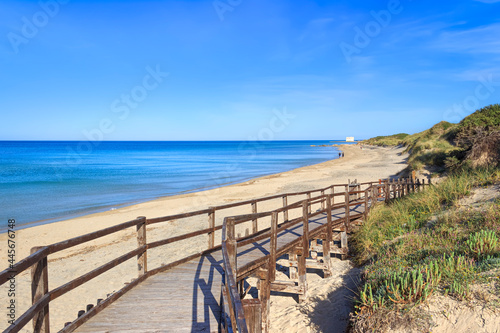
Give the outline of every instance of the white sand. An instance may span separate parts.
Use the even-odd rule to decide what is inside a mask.
[[[267,196],[275,194],[308,190],[346,183],[348,179],[364,182],[395,175],[407,166],[401,148],[384,148],[349,146],[342,146],[344,158],[255,179],[243,183],[200,192],[163,198],[119,209],[16,231],[16,260],[26,257],[32,247],[50,244],[124,222],[142,215],[150,218],[203,209],[212,206]],[[342,332],[346,325],[346,314],[343,298],[346,293],[338,290],[346,280],[345,274],[352,275],[347,262],[334,261],[338,271],[333,277],[323,280],[308,273],[311,296],[309,301],[299,306],[289,297],[272,297],[272,327],[279,327],[286,332]],[[49,288],[53,289],[103,264],[136,247],[135,230],[129,229],[71,249],[49,256]],[[119,266],[50,303],[51,331],[58,331],[66,322],[74,320],[79,310],[84,309],[87,304],[95,304],[97,298],[106,298],[106,294],[119,289],[137,275],[135,258]],[[207,243],[206,236],[196,238],[159,248],[148,252],[148,264],[150,269],[204,249]],[[155,225],[148,227],[148,242],[160,239],[188,231],[207,227],[207,217],[195,218]],[[30,305],[31,298],[29,269],[16,278],[16,309],[18,318]],[[7,234],[1,234],[0,241],[2,269],[7,267]],[[7,289],[5,285],[0,289],[0,304],[8,304]],[[273,209],[277,203],[270,202],[259,206],[259,212]],[[227,216],[250,213],[237,208],[223,213]],[[0,323],[0,330],[8,327],[5,317]],[[223,215],[216,217],[216,224],[221,224]],[[27,324],[25,332],[31,332],[31,324]],[[333,308],[328,308],[325,302],[332,302]],[[220,232],[216,237],[216,242],[220,242]],[[315,304],[322,304],[318,310]]]

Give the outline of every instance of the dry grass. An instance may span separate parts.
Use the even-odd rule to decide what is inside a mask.
[[[473,186],[485,186],[500,180],[500,169],[488,169],[478,170],[468,169],[456,173],[438,185],[430,188],[423,192],[392,201],[389,205],[380,205],[373,210],[369,218],[354,236],[357,263],[367,263],[364,269],[364,285],[360,288],[357,312],[353,317],[353,332],[384,332],[396,327],[407,327],[402,331],[410,331],[418,327],[425,330],[429,328],[420,312],[413,309],[437,292],[445,294],[457,300],[464,301],[479,298],[480,294],[471,290],[470,285],[487,282],[486,275],[479,274],[500,267],[500,245],[492,241],[500,236],[500,200],[475,209],[457,210],[458,200],[471,192]],[[493,301],[498,298],[484,293],[482,299]],[[482,243],[489,245],[488,251],[478,250]],[[427,223],[432,216],[434,223]]]

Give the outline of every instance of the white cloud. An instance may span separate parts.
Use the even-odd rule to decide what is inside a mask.
[[[438,48],[448,52],[474,54],[500,54],[500,40],[498,37],[500,34],[500,24],[498,23],[466,30],[443,32],[437,40],[435,46]]]
[[[498,3],[500,2],[500,0],[474,0],[476,1],[489,4]]]

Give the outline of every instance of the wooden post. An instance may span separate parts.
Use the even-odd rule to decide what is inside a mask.
[[[317,246],[317,239],[313,238],[312,240],[311,238],[310,245],[311,250],[310,253],[310,257],[315,260],[317,260],[318,254],[316,250],[315,249]]]
[[[368,188],[367,190],[366,188],[364,195],[365,195],[364,206],[365,204],[364,215],[364,221],[366,222],[368,216],[368,212],[369,208],[368,204],[369,196],[368,198],[369,192]]]
[[[323,251],[323,260],[326,267],[323,272],[324,273],[324,277],[328,277],[332,275],[331,252],[330,244],[333,240],[332,227],[333,229],[332,223],[331,200],[329,194],[326,201],[327,219],[326,239],[322,239]]]
[[[243,299],[242,302],[245,318],[247,325],[249,333],[262,333],[262,325],[261,321],[262,315],[262,307],[261,303],[259,299]]]
[[[253,219],[252,220],[252,227],[253,233],[257,233],[258,231],[258,223],[257,218]],[[256,214],[257,212],[257,202],[255,201],[254,200],[251,204],[252,210],[252,214]]]
[[[308,211],[309,206],[308,201],[304,201],[303,204],[303,237],[304,235],[303,242],[304,252],[306,256],[306,258],[309,254],[309,233],[308,220],[309,216]]]
[[[32,300],[32,304],[34,304],[41,298],[48,293],[48,276],[47,257],[45,256],[31,268],[31,280]],[[49,305],[47,304],[43,309],[34,316],[33,321],[33,333],[50,333],[49,312]],[[35,247],[31,249],[31,254],[36,252],[42,247]]]
[[[227,221],[226,228],[227,233],[226,238],[226,246],[229,258],[228,257],[235,279],[237,279],[237,244],[235,234],[235,222],[234,218],[228,218]]]
[[[270,291],[271,291],[270,287],[271,285],[268,279],[268,271],[265,269],[260,269],[258,273],[259,279],[260,277],[259,284],[259,298],[261,305],[261,314],[262,332],[268,333],[269,331],[270,317],[269,319],[270,309]]]
[[[271,216],[271,230],[270,245],[269,268],[268,266],[269,279],[268,277],[269,282],[274,282],[276,278],[276,271],[277,249],[277,240],[278,218],[278,212],[273,212]]]
[[[309,219],[308,212],[308,201],[303,202],[303,235],[302,250],[298,257],[298,285],[304,290],[304,294],[299,294],[299,302],[305,301],[307,298],[307,288],[306,265],[306,259],[309,254],[309,236],[308,217]]]
[[[311,194],[309,191],[307,194],[307,198],[308,202],[309,202],[311,198]],[[309,205],[308,212],[310,215],[311,211],[311,206],[313,205]]]
[[[284,222],[288,221],[288,209],[284,209],[283,214]],[[286,207],[288,205],[287,200],[287,195],[285,195],[282,197],[283,201],[283,207]]]
[[[321,210],[324,210],[325,208],[325,202],[326,198],[324,198],[322,198],[321,205]],[[325,193],[325,191],[323,190],[321,190],[321,196],[323,196],[324,197]]]
[[[348,185],[345,186],[345,192],[347,192],[348,193],[350,189],[349,184],[350,184],[350,180],[348,180]],[[348,198],[345,200],[349,201],[349,197],[345,197]]]
[[[333,186],[331,186],[331,205],[334,205],[335,198],[334,193],[335,195],[335,187]]]
[[[356,186],[356,191],[358,191],[357,195],[357,199],[360,199],[361,197],[361,193],[358,192],[361,191],[361,185],[359,184],[358,183],[356,178],[355,183],[359,185]]]
[[[379,186],[378,189],[378,197],[380,198],[382,194],[382,190],[381,186]],[[382,179],[379,179],[379,185],[383,185],[382,184]]]
[[[378,192],[380,189],[374,186],[375,187],[372,187],[371,202],[370,211],[372,206],[373,207],[378,200]]]
[[[389,180],[386,180],[384,186],[385,184],[384,188],[385,194],[385,202],[388,203],[390,199],[390,187]]]
[[[137,218],[141,220],[141,223],[137,225],[136,230],[137,228],[137,239],[138,247],[141,247],[147,244],[146,233],[146,217],[142,216]],[[147,249],[142,253],[137,255],[137,259],[138,275],[140,277],[147,273]]]
[[[208,249],[210,249],[214,247],[215,245],[215,209],[212,207],[208,208],[211,210],[208,214],[208,220],[209,228],[212,229],[208,234]]]
[[[240,299],[243,299],[245,295],[245,279],[243,279],[239,282],[237,282],[237,286],[239,287],[239,291]]]
[[[416,183],[417,192],[420,192],[420,179],[418,179],[417,178]]]
[[[306,265],[306,259],[307,255],[304,248],[302,248],[302,252],[298,254],[298,286],[303,290],[303,294],[299,294],[299,302],[303,302],[303,301],[307,300],[307,288]]]
[[[289,278],[292,280],[297,280],[298,278],[297,271],[297,267],[290,265],[289,268]],[[296,262],[298,261],[297,257],[297,253],[295,251],[291,251],[288,255],[289,262],[290,261]]]
[[[341,231],[341,249],[344,249],[347,253],[348,243],[347,236],[347,232],[343,231],[342,233]],[[347,256],[348,255],[342,254],[341,256],[341,260],[345,260]]]
[[[345,195],[345,220],[344,218],[345,224],[346,232],[349,232],[350,230],[350,216],[349,218],[350,212],[350,208],[349,203],[350,205],[349,196],[349,192],[346,192]]]

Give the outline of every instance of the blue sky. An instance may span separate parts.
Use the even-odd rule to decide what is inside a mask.
[[[500,0],[436,1],[419,0],[361,1],[298,1],[252,0],[180,1],[44,0],[40,1],[4,0],[0,6],[0,140],[230,140],[265,139],[334,139],[352,135],[359,138],[403,132],[414,133],[425,129],[442,120],[456,122],[479,107],[499,102],[500,82]]]

